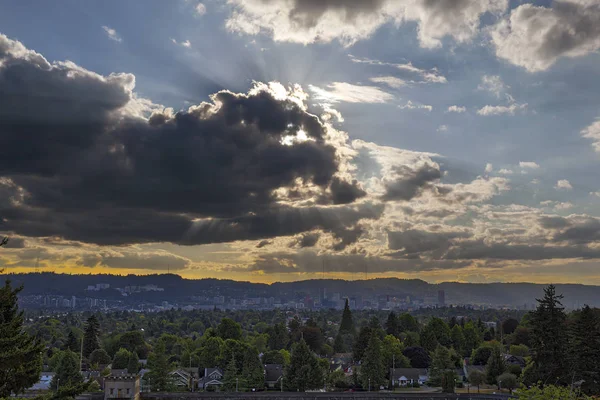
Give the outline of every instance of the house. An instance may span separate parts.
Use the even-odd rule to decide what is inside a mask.
[[[390,375],[392,382],[392,386],[395,387],[410,386],[416,383],[422,385],[429,380],[428,372],[427,369],[415,368],[391,368],[390,371]]]
[[[34,391],[38,391],[49,390],[51,382],[55,374],[54,372],[42,372],[40,376],[40,380],[35,384],[27,390]]]
[[[210,386],[214,387],[217,389],[224,384],[222,382],[224,374],[220,368],[205,368],[203,377],[199,379],[198,384],[198,388],[206,390]]]
[[[104,389],[105,396],[104,397],[105,400],[114,399],[121,399],[140,400],[140,379],[139,375],[130,374],[112,375],[112,374],[105,378],[104,383],[105,388]]]
[[[264,364],[265,381],[265,385],[270,389],[279,387],[281,383],[281,379],[283,375],[283,366],[280,364]]]
[[[504,360],[506,364],[513,365],[519,365],[523,369],[526,365],[526,361],[524,357],[511,355],[509,354],[505,354],[504,356]]]
[[[192,387],[193,383],[193,375],[187,371],[182,369],[178,369],[170,373],[172,380],[173,384],[177,387],[178,390],[186,390]]]

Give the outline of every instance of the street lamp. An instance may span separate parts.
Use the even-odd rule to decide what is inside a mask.
[[[238,379],[236,376],[236,392],[238,392]]]
[[[368,390],[370,393],[371,389],[371,379],[369,376],[368,383]]]

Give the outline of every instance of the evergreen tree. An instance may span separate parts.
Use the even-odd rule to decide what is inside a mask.
[[[561,301],[563,295],[556,295],[555,285],[549,285],[544,291],[544,297],[541,299],[537,299],[538,303],[537,309],[531,313],[532,339],[532,360],[534,361],[536,370],[543,383],[553,384],[570,382],[567,369],[567,345],[566,316]]]
[[[137,374],[139,370],[139,358],[136,352],[131,352],[133,353],[130,353],[127,365],[127,370],[129,374]]]
[[[79,353],[80,349],[79,343],[74,334],[71,330],[68,335],[67,340],[64,347],[64,350],[70,350],[74,352]]]
[[[380,385],[385,384],[385,379],[386,373],[382,355],[382,343],[377,334],[372,334],[362,360],[360,370],[360,380],[363,388],[367,389],[369,386],[378,390]]]
[[[251,389],[258,389],[264,387],[264,369],[259,357],[258,351],[255,347],[251,346],[246,349],[244,356],[242,375],[246,381],[246,386]]]
[[[115,355],[112,361],[112,369],[127,369],[131,355],[131,351],[130,353],[127,349],[121,348],[120,348]]]
[[[291,360],[289,367],[286,370],[284,383],[289,390],[297,391],[305,391],[308,389],[313,389],[320,388],[323,384],[323,375],[316,356],[310,350],[305,341],[302,339],[292,347]]]
[[[430,352],[434,352],[438,345],[438,343],[435,334],[430,328],[426,327],[425,327],[421,333],[420,338],[420,343],[423,348]]]
[[[465,323],[463,330],[463,335],[465,339],[465,345],[463,349],[463,353],[462,355],[467,357],[471,355],[472,351],[478,347],[481,342],[481,339],[476,330],[472,322]]]
[[[451,332],[451,336],[452,346],[456,351],[458,354],[462,355],[464,350],[465,344],[465,338],[463,332],[463,330],[460,325],[456,324],[452,327]]]
[[[453,371],[454,366],[450,356],[449,350],[445,346],[438,345],[435,351],[431,362],[430,373],[430,382],[435,386],[441,386],[444,375],[446,371],[451,370]]]
[[[343,353],[347,350],[344,342],[342,334],[338,332],[335,339],[333,348],[336,353]]]
[[[278,350],[286,348],[290,340],[288,331],[284,323],[278,323],[273,326],[268,328],[266,333],[269,334],[268,345],[271,350]]]
[[[355,333],[355,329],[351,311],[350,311],[348,299],[346,297],[342,318],[340,325],[339,332],[343,334],[346,333],[353,334]]]
[[[51,382],[51,388],[56,391],[58,389],[62,387],[69,387],[76,386],[83,383],[83,378],[80,372],[80,359],[77,354],[69,350],[62,353],[56,372]]]
[[[592,309],[586,305],[577,315],[570,329],[570,369],[573,381],[583,381],[581,387],[582,391],[587,394],[596,394],[600,393],[600,322]]]
[[[497,384],[497,380],[498,376],[502,375],[506,370],[506,365],[503,358],[502,354],[502,350],[500,345],[492,346],[491,354],[487,363],[486,368],[486,372],[487,382],[490,384]]]
[[[400,328],[398,319],[395,313],[392,310],[388,316],[388,318],[385,324],[386,332],[389,335],[398,336],[400,332],[399,328]]]
[[[99,339],[99,334],[100,326],[98,321],[95,315],[93,315],[88,318],[85,329],[84,333],[83,344],[83,355],[85,358],[89,358],[90,354],[95,350],[100,348]]]
[[[13,393],[18,394],[38,381],[42,366],[42,357],[43,345],[24,331],[23,326],[24,319],[23,312],[19,312],[17,302],[17,296],[23,287],[13,289],[10,281],[6,280],[4,287],[0,288],[0,398],[8,397]]]
[[[239,375],[237,366],[237,362],[235,358],[235,354],[232,354],[230,359],[225,369],[223,379],[223,390],[231,392],[235,391],[239,384]]]
[[[148,362],[148,367],[150,370],[146,375],[152,391],[165,392],[172,391],[174,388],[174,383],[170,374],[172,371],[172,366],[166,353],[165,345],[163,341],[158,341],[153,352],[149,355]]]
[[[445,370],[442,375],[441,381],[442,391],[444,393],[454,393],[455,391],[455,386],[457,378],[457,377],[456,373],[452,370],[448,369],[450,370]]]
[[[363,357],[365,351],[369,343],[370,339],[372,335],[372,329],[368,326],[363,326],[360,331],[353,346],[353,356],[355,361],[360,361]]]

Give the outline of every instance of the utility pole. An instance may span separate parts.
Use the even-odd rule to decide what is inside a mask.
[[[80,373],[82,370],[82,359],[83,347],[84,335],[83,335],[81,340],[80,355]]]
[[[281,378],[280,387],[280,391],[283,392],[283,381],[284,377],[282,374]]]
[[[395,354],[393,354],[393,365],[392,382],[392,391],[394,391],[395,384],[394,380],[395,376]]]

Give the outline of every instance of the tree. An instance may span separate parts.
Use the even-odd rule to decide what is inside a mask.
[[[371,338],[372,334],[372,328],[368,326],[363,326],[360,331],[357,337],[353,347],[353,356],[355,361],[360,361],[362,358]]]
[[[517,377],[513,374],[506,372],[497,377],[499,388],[502,388],[510,390],[511,395],[513,391],[513,390],[518,387],[518,382]]]
[[[511,345],[509,349],[509,352],[511,355],[523,357],[529,356],[529,349],[527,346],[523,345]]]
[[[242,331],[241,326],[230,318],[223,318],[217,328],[217,332],[218,336],[225,340],[229,339],[238,340],[242,340]]]
[[[319,353],[321,352],[321,349],[324,343],[324,339],[322,331],[319,327],[311,326],[305,326],[301,328],[302,336],[308,345],[314,352]]]
[[[321,387],[323,383],[323,375],[316,356],[310,350],[305,341],[302,339],[292,347],[291,360],[290,364],[286,370],[284,383],[288,389],[296,391],[304,391]]]
[[[252,388],[257,389],[264,387],[264,368],[260,360],[258,352],[255,347],[250,346],[246,350],[243,362],[242,375],[245,379],[248,388]]]
[[[546,400],[550,399],[555,400],[591,400],[591,398],[568,387],[563,387],[551,385],[547,385],[543,387],[535,386],[528,389],[521,389],[517,390],[517,395],[520,400]]]
[[[111,363],[111,359],[107,352],[103,349],[95,349],[90,355],[89,360],[91,364],[105,365]]]
[[[234,391],[238,388],[239,382],[237,363],[235,358],[235,354],[232,354],[230,359],[225,369],[223,379],[223,389],[230,392]]]
[[[478,390],[478,394],[479,393],[480,385],[484,383],[485,383],[486,379],[487,379],[486,374],[482,371],[474,369],[469,372],[468,379],[470,383],[471,384],[477,386]]]
[[[441,385],[442,387],[442,392],[445,393],[454,393],[455,391],[456,378],[457,378],[456,374],[453,370],[449,369],[450,370],[445,370],[442,375]]]
[[[411,315],[408,313],[404,313],[399,316],[398,320],[399,326],[399,331],[402,332],[418,332],[419,330],[419,325],[415,318]]]
[[[384,370],[387,374],[387,371],[391,368],[410,368],[410,361],[403,353],[403,346],[399,339],[392,335],[387,335],[384,339],[382,343],[382,354],[384,366]]]
[[[435,336],[437,342],[443,346],[447,347],[451,345],[451,332],[448,326],[443,320],[439,318],[433,317],[429,322],[424,329],[432,332]]]
[[[285,362],[284,358],[281,352],[276,350],[271,350],[263,354],[262,359],[263,364],[279,364],[283,365]]]
[[[13,289],[10,280],[6,280],[4,287],[0,288],[0,398],[8,397],[13,393],[18,394],[38,381],[42,366],[42,357],[43,345],[23,330],[24,317],[23,312],[18,310],[17,297],[22,287]]]
[[[73,332],[74,331],[70,331],[68,335],[67,340],[64,347],[64,350],[70,350],[74,352],[79,352],[80,348],[78,341]]]
[[[393,311],[389,313],[388,318],[385,324],[385,327],[387,335],[389,335],[398,336],[400,332],[400,327],[399,322],[395,313]]]
[[[423,348],[430,352],[434,352],[438,345],[439,344],[434,333],[431,328],[425,327],[421,333],[420,338],[420,343]]]
[[[386,373],[383,361],[381,348],[382,344],[378,335],[374,334],[370,337],[369,343],[365,351],[364,356],[361,361],[360,376],[361,383],[364,389],[370,386],[379,389],[379,386],[385,384],[385,379]]]
[[[472,352],[471,357],[471,361],[470,359],[472,365],[486,365],[492,353],[492,347],[489,343],[485,343],[479,347]]]
[[[600,393],[600,322],[597,316],[591,308],[587,305],[577,314],[569,332],[570,339],[569,354],[571,355],[570,362],[570,369],[573,381],[583,381],[581,388],[584,393],[589,394],[596,394]]]
[[[151,370],[146,374],[149,384],[153,391],[164,392],[172,391],[174,389],[174,385],[171,374],[172,370],[172,366],[166,353],[164,342],[158,341],[152,353],[150,353],[148,360],[148,368]]]
[[[139,370],[139,358],[136,352],[132,352],[129,357],[127,365],[127,370],[129,374],[136,374]]]
[[[278,350],[286,348],[290,340],[287,328],[286,328],[284,323],[279,323],[267,329],[267,333],[269,336],[268,345],[271,350]]]
[[[506,369],[506,365],[503,358],[501,349],[500,345],[495,345],[497,346],[492,346],[491,354],[486,366],[486,370],[487,382],[490,384],[495,384],[498,382],[497,377],[504,373]]]
[[[350,311],[348,299],[346,298],[343,312],[339,330],[339,333],[345,334],[355,334],[355,328],[353,320],[351,311]]]
[[[444,374],[449,370],[453,372],[454,366],[449,353],[448,349],[444,346],[438,345],[433,355],[430,371],[430,382],[435,386],[442,386]]]
[[[338,333],[335,338],[333,347],[335,352],[338,353],[343,353],[347,350],[344,342],[342,334],[338,332]]]
[[[95,350],[100,348],[99,337],[99,332],[100,326],[98,321],[95,315],[91,315],[87,320],[83,340],[83,355],[85,358],[89,358],[90,354]]]
[[[120,348],[115,355],[112,361],[112,368],[115,369],[127,369],[129,361],[131,354],[132,353],[127,350],[128,349]]]
[[[512,344],[517,345],[524,345],[528,347],[532,346],[531,345],[531,331],[528,327],[519,326],[513,334],[512,337]]]
[[[536,310],[532,312],[531,316],[532,336],[532,358],[539,376],[543,383],[565,383],[569,382],[567,368],[567,332],[565,324],[566,320],[566,316],[561,301],[564,296],[556,294],[556,290],[554,285],[549,285],[544,291],[544,297],[541,299],[537,299],[538,303]]]
[[[429,368],[431,361],[427,351],[421,347],[412,346],[414,347],[408,347],[404,349],[403,354],[410,360],[410,364],[412,368]]]
[[[519,324],[519,321],[513,318],[508,318],[502,322],[501,327],[502,331],[504,335],[509,335],[515,332],[515,331]]]
[[[452,346],[456,351],[457,353],[461,355],[463,354],[463,350],[465,346],[465,339],[463,333],[462,327],[460,325],[456,324],[452,327],[451,332],[451,338]]]
[[[218,365],[218,361],[221,355],[224,345],[223,339],[219,337],[209,337],[199,351],[200,365],[207,368],[213,368]]]
[[[472,322],[468,322],[463,329],[463,334],[465,338],[465,345],[463,351],[463,356],[470,356],[473,350],[477,348],[481,342],[481,339],[474,326]]]
[[[57,367],[56,372],[51,382],[51,388],[56,391],[60,387],[68,387],[75,386],[83,382],[83,378],[80,372],[79,356],[75,353],[69,350],[63,352]]]

